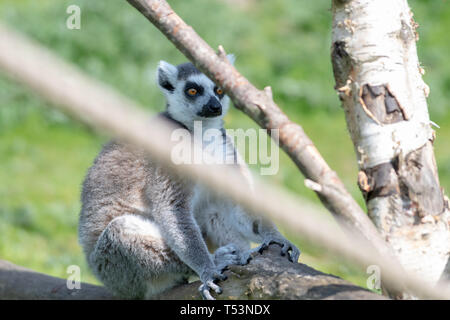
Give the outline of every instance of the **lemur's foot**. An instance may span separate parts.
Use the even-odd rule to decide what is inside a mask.
[[[227,276],[223,274],[220,269],[209,269],[203,272],[200,278],[202,284],[199,288],[199,292],[204,300],[215,300],[210,291],[211,289],[218,294],[222,294],[222,289],[214,282],[226,280]]]
[[[297,262],[299,258],[301,252],[300,251],[296,246],[286,239],[280,239],[266,238],[262,243],[262,244],[257,247],[253,249],[252,248],[253,252],[259,252],[261,255],[265,249],[266,250],[269,246],[270,245],[275,243],[281,246],[281,256],[286,256],[286,254],[290,262]]]
[[[210,291],[211,289],[218,294],[222,293],[222,289],[215,282],[222,280],[222,281],[227,279],[227,276],[222,273],[227,269],[229,265],[237,265],[241,264],[242,255],[237,246],[233,244],[228,244],[228,245],[218,248],[213,255],[213,260],[216,267],[212,270],[206,270],[200,278],[203,284],[199,287],[199,291],[204,300],[215,300]]]

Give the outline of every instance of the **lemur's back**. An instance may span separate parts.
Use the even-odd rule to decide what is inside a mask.
[[[126,214],[144,214],[149,205],[144,196],[145,188],[147,182],[155,173],[149,161],[141,151],[126,146],[115,142],[108,142],[104,147],[97,157],[92,166],[89,170],[83,184],[82,193],[82,207],[79,226],[80,240],[85,250],[86,254],[90,254],[94,247],[99,236],[106,227],[114,218]]]

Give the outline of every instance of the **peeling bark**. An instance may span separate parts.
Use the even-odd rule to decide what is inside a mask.
[[[337,91],[343,104],[348,127],[356,152],[359,166],[358,183],[366,201],[370,217],[386,241],[391,245],[404,268],[417,274],[433,284],[440,278],[449,259],[450,249],[449,214],[439,182],[432,144],[434,133],[431,128],[426,101],[429,89],[422,79],[422,71],[418,61],[415,43],[418,39],[413,15],[406,0],[366,0],[340,1],[334,0],[333,5],[333,42],[331,55]]]

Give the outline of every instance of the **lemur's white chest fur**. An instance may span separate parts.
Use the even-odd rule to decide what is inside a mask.
[[[228,234],[227,229],[236,228],[236,222],[248,223],[248,217],[241,215],[241,209],[231,201],[225,198],[218,196],[206,188],[201,185],[197,184],[194,188],[191,204],[192,211],[199,226],[206,237],[211,234],[215,234],[215,240],[224,243],[231,240],[226,238]],[[205,153],[212,157],[216,164],[235,166],[237,170],[246,169],[246,165],[238,153],[231,138],[226,135],[225,129],[207,128],[204,131],[201,141],[202,146]],[[242,247],[248,245],[242,241]],[[197,139],[196,144],[201,143]],[[217,239],[218,236],[223,239]]]

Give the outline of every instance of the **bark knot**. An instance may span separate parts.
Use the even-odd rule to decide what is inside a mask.
[[[346,45],[345,41],[337,41],[333,43],[331,55],[333,71],[336,83],[335,89],[340,88],[346,85],[347,81],[348,80],[353,69],[352,60],[346,49]]]
[[[360,102],[362,107],[367,115],[378,124],[390,124],[406,120],[408,119],[404,109],[398,100],[392,92],[388,84],[376,85],[364,84],[360,89]]]

